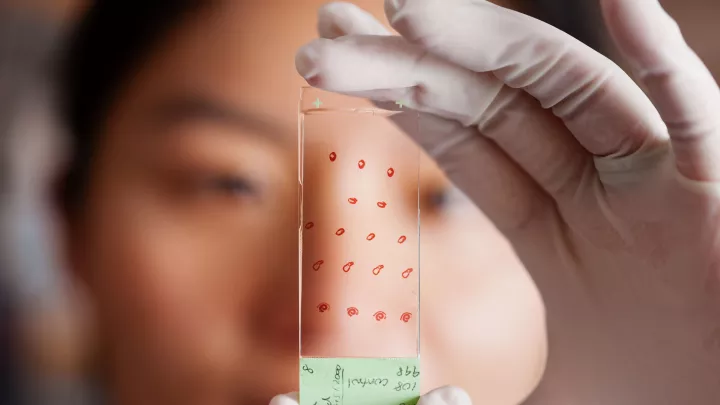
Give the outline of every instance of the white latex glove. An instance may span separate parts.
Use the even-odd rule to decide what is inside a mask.
[[[459,388],[451,386],[446,386],[431,391],[426,394],[421,396],[417,404],[418,405],[472,405],[471,399],[466,392]],[[269,405],[299,405],[298,392],[286,394],[276,396],[271,400]]]
[[[602,0],[607,25],[621,51],[627,56],[648,96],[614,63],[565,34],[535,19],[481,0],[388,0],[385,5],[390,23],[403,36],[389,36],[378,22],[351,5],[331,4],[320,11],[320,38],[300,49],[296,68],[312,86],[336,92],[364,96],[380,102],[401,100],[421,113],[421,134],[411,133],[453,180],[507,236],[543,294],[546,306],[550,345],[546,376],[528,403],[560,405],[642,405],[677,404],[708,405],[720,403],[720,252],[718,244],[720,209],[720,91],[704,65],[685,43],[677,26],[656,0]]]

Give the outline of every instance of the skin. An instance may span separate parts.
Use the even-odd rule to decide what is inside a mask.
[[[296,390],[298,386],[297,165],[297,97],[303,80],[294,74],[294,50],[315,36],[315,11],[321,2],[229,2],[184,21],[154,51],[120,93],[101,132],[102,139],[93,164],[87,201],[79,217],[68,220],[68,251],[74,273],[88,289],[102,346],[102,361],[111,397],[119,404],[263,404],[279,393]],[[522,400],[536,385],[543,370],[546,350],[543,307],[538,292],[505,240],[466,198],[453,189],[429,158],[421,157],[422,291],[422,345],[423,391],[450,383],[467,389],[476,403],[513,404]],[[346,354],[355,351],[378,355],[356,343],[373,337],[370,328],[357,330],[356,339],[328,339],[345,331],[344,317],[317,318],[316,302],[303,301],[303,354]],[[306,212],[348,218],[347,206],[327,205],[325,197],[339,192],[331,185],[352,180],[353,171],[325,170],[324,150],[311,150],[306,168],[314,191],[306,196]],[[387,137],[381,153],[360,133],[349,133],[336,145],[341,150],[362,151],[411,171],[416,165],[414,147],[396,134]],[[396,213],[405,225],[412,224],[416,201],[413,178],[399,173],[392,201],[399,202]],[[333,281],[307,288],[311,297],[336,296],[338,288]],[[319,237],[308,242],[306,254],[327,250],[333,242]],[[408,350],[406,334],[401,340],[390,342],[384,350]],[[381,1],[360,4],[381,17]],[[332,139],[337,126],[329,125],[316,136]],[[381,189],[384,183],[369,181],[367,193]],[[191,100],[202,109],[178,108]],[[335,250],[338,259],[350,251]],[[378,234],[388,227],[380,223]]]

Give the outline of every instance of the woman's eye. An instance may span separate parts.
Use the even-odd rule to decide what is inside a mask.
[[[422,203],[430,212],[439,214],[448,210],[456,201],[457,195],[456,196],[457,190],[450,186],[438,186],[428,190]]]
[[[428,199],[430,204],[433,209],[443,209],[448,203],[449,197],[447,188],[433,190],[430,194]]]
[[[257,186],[247,179],[239,177],[227,176],[219,176],[221,177],[211,178],[206,184],[212,191],[219,192],[223,194],[237,197],[250,196],[256,196],[259,190]]]

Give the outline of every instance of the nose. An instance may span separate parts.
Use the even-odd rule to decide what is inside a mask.
[[[418,284],[418,207],[417,203],[418,151],[385,118],[365,115],[345,115],[306,117],[304,154],[302,243],[301,355],[311,357],[409,357],[417,354]]]

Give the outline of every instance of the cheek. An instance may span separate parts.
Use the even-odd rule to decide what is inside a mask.
[[[92,217],[87,250],[92,256],[93,286],[111,345],[126,364],[147,365],[149,375],[174,381],[186,381],[191,386],[207,383],[204,376],[212,375],[212,384],[220,383],[219,374],[231,379],[242,359],[257,343],[257,326],[253,314],[262,299],[258,294],[285,268],[292,276],[294,268],[273,261],[272,252],[277,250],[290,251],[297,243],[290,223],[294,224],[294,215],[253,215],[267,220],[261,224],[245,219],[233,220],[231,215],[211,210],[198,212],[159,202],[149,194],[127,185],[119,192],[111,188],[98,193],[106,197],[95,205],[102,208]],[[284,229],[290,229],[293,238],[285,237]],[[283,287],[276,286],[273,291],[280,291]],[[297,289],[296,278],[291,287]],[[277,306],[286,304],[278,299]]]
[[[469,203],[462,202],[451,204],[447,213],[440,218],[423,222],[422,260],[423,266],[423,295],[430,303],[424,309],[435,312],[438,322],[447,327],[451,326],[456,330],[460,328],[469,328],[462,336],[452,336],[459,344],[469,331],[470,337],[477,334],[472,331],[479,329],[471,320],[487,309],[487,294],[494,290],[499,281],[522,274],[524,271],[509,245],[488,220]]]
[[[218,351],[229,355],[226,339],[235,338],[227,333],[236,321],[229,310],[235,307],[228,304],[236,297],[226,286],[233,284],[229,279],[240,263],[220,250],[218,244],[213,244],[214,238],[197,226],[191,232],[179,217],[175,222],[165,213],[153,213],[151,207],[132,204],[125,205],[130,209],[124,211],[122,197],[115,200],[116,204],[107,206],[108,211],[97,224],[93,246],[96,252],[93,268],[97,271],[96,283],[93,287],[99,293],[100,311],[109,320],[108,331],[115,342],[131,351],[136,357],[158,356],[163,358],[161,362],[175,362],[189,357],[200,347],[208,359],[218,360]],[[176,357],[177,352],[186,354]]]
[[[469,387],[477,386],[478,376],[482,376],[483,386],[472,393],[475,400],[481,399],[494,400],[511,385],[524,393],[534,385],[538,364],[544,355],[544,320],[541,300],[532,282],[509,245],[486,218],[467,203],[451,209],[451,214],[434,222],[427,221],[423,230],[422,320],[431,327],[423,327],[423,350],[432,366],[427,379],[438,384],[458,384]],[[449,368],[446,358],[461,359]],[[474,381],[465,381],[472,375]],[[501,391],[496,387],[507,387]]]

